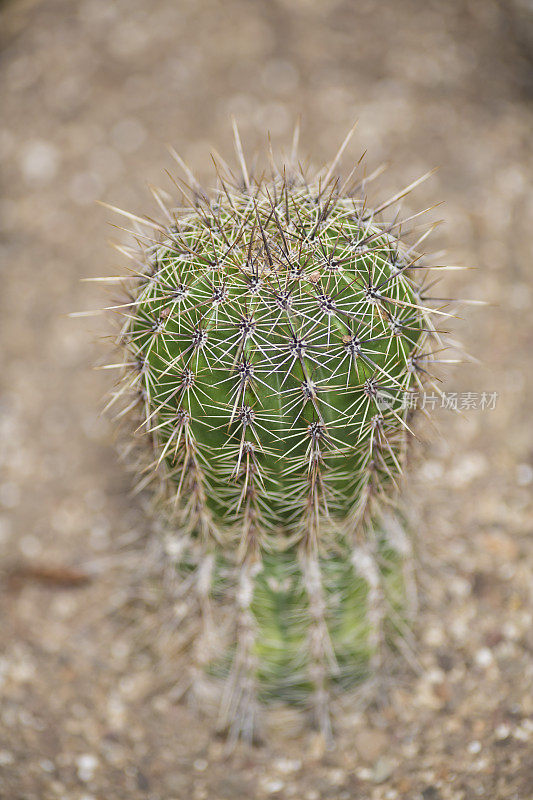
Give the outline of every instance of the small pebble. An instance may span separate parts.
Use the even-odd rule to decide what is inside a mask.
[[[485,668],[490,666],[494,661],[494,659],[491,650],[488,648],[481,648],[476,652],[475,657],[476,664],[480,667]]]
[[[496,728],[495,732],[495,736],[497,740],[501,741],[509,737],[511,732],[510,727],[506,724],[502,723]]]
[[[279,758],[273,762],[273,766],[275,770],[283,774],[289,774],[293,773],[297,771],[301,768],[301,761],[297,759]]]
[[[91,780],[98,765],[98,759],[93,754],[83,754],[76,759],[77,772],[79,779],[83,782],[87,782]]]
[[[383,754],[389,741],[387,736],[383,731],[369,729],[357,732],[354,738],[355,747],[360,757],[365,761],[370,762],[374,762],[379,756]]]
[[[56,174],[59,160],[59,154],[57,148],[48,142],[41,140],[37,140],[28,144],[24,150],[22,156],[21,165],[23,174],[26,181],[30,183],[35,182],[46,183],[52,180]]]
[[[14,763],[14,757],[11,752],[4,750],[0,750],[0,766],[6,766],[10,764]]]
[[[523,723],[513,731],[513,737],[519,741],[526,742],[531,739],[531,731],[527,729],[527,725],[526,727]]]
[[[530,485],[533,481],[533,468],[530,464],[522,463],[517,466],[516,471],[516,476],[517,482],[519,486],[525,486]]]
[[[340,769],[333,769],[328,772],[328,777],[329,781],[332,785],[339,786],[343,784],[346,780],[347,774],[344,770]]]
[[[374,783],[378,784],[382,783],[392,775],[396,764],[391,760],[384,757],[377,760],[371,775],[371,779]]]
[[[267,776],[263,776],[260,780],[260,788],[266,793],[270,795],[280,792],[285,786],[284,782],[280,779]]]

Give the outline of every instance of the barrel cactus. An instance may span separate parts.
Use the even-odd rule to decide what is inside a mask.
[[[224,163],[217,163],[217,188],[206,193],[178,157],[187,179],[179,185],[187,207],[172,208],[157,191],[163,221],[126,214],[135,221],[137,246],[123,249],[134,262],[130,277],[124,282],[128,297],[114,309],[123,316],[118,343],[124,356],[120,380],[110,402],[123,401],[120,414],[136,432],[140,486],[154,485],[159,508],[167,522],[166,548],[187,603],[187,612],[201,619],[193,649],[190,684],[224,680],[220,716],[234,735],[250,736],[261,707],[273,701],[311,708],[322,731],[330,738],[329,703],[331,695],[350,688],[378,670],[383,649],[405,622],[406,572],[411,547],[394,505],[410,432],[413,393],[419,390],[442,343],[434,321],[446,312],[430,306],[423,287],[428,268],[414,243],[401,242],[399,220],[386,221],[382,213],[416,184],[372,210],[365,198],[365,180],[336,177],[336,166],[347,139],[330,167],[309,178],[293,155],[287,164],[254,178],[248,171],[236,131],[240,173],[236,178]]]

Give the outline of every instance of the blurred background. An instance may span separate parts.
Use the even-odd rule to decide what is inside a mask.
[[[296,798],[300,800],[530,798],[533,784],[533,544],[531,538],[533,469],[532,320],[532,192],[533,8],[528,0],[27,0],[0,2],[1,317],[0,424],[0,609],[0,797],[30,800]],[[498,393],[495,409],[437,414],[442,436],[430,435],[412,464],[409,501],[418,516],[424,555],[421,579],[422,612],[415,631],[419,649],[419,670],[404,668],[386,705],[348,710],[338,722],[337,749],[327,754],[313,731],[282,723],[260,748],[237,750],[229,760],[204,721],[171,691],[181,665],[158,634],[158,609],[132,611],[127,624],[112,611],[125,605],[138,540],[154,531],[139,499],[129,497],[130,480],[114,451],[111,425],[99,415],[111,375],[91,368],[105,353],[106,319],[68,319],[68,312],[98,307],[107,302],[100,285],[80,282],[80,278],[121,273],[120,260],[107,244],[122,234],[108,225],[111,215],[94,201],[104,200],[139,213],[155,214],[146,183],[172,188],[164,170],[174,168],[165,146],[170,142],[209,185],[211,148],[232,160],[230,114],[236,115],[247,154],[262,149],[268,129],[276,146],[288,146],[296,118],[302,117],[302,150],[318,166],[331,157],[356,118],[360,123],[344,169],[365,150],[368,171],[385,161],[391,164],[373,192],[383,199],[436,165],[441,169],[405,202],[406,213],[443,201],[430,218],[445,220],[433,236],[434,249],[446,248],[448,262],[478,268],[449,274],[443,294],[488,301],[486,308],[465,307],[453,330],[477,360],[452,372],[447,390]]]

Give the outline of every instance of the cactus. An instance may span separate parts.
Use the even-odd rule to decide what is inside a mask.
[[[134,261],[125,301],[114,309],[124,317],[118,339],[124,358],[122,376],[110,403],[126,398],[119,416],[136,419],[140,487],[153,484],[171,532],[166,545],[190,606],[196,605],[204,624],[195,641],[191,682],[226,679],[220,713],[234,735],[250,736],[259,709],[268,702],[282,701],[313,709],[323,733],[330,738],[329,697],[376,673],[384,646],[401,630],[405,620],[406,568],[410,547],[394,504],[405,460],[412,412],[406,399],[428,379],[430,365],[443,343],[434,321],[447,313],[428,304],[422,277],[429,275],[417,248],[424,235],[408,246],[398,236],[405,223],[384,221],[382,213],[419,182],[372,210],[366,203],[364,180],[334,176],[348,137],[331,165],[310,179],[297,164],[296,152],[282,169],[272,164],[269,178],[250,175],[235,128],[241,175],[236,179],[225,163],[217,164],[217,189],[207,194],[176,154],[188,180],[180,185],[187,208],[168,209],[161,193],[154,191],[164,216],[162,222],[127,214],[136,224],[136,248],[120,248]]]

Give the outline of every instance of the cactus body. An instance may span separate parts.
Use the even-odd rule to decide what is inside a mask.
[[[222,713],[241,732],[249,732],[258,703],[280,699],[313,707],[324,732],[328,732],[328,695],[333,688],[348,688],[374,670],[383,643],[401,620],[405,588],[403,564],[409,544],[389,511],[405,459],[410,411],[406,400],[426,372],[434,336],[433,313],[421,299],[419,256],[399,240],[397,223],[378,222],[377,213],[368,208],[360,186],[341,188],[330,170],[310,181],[293,167],[275,171],[269,180],[251,180],[243,161],[243,179],[221,178],[218,190],[207,196],[190,177],[194,198],[189,209],[168,212],[164,223],[149,223],[137,252],[119,341],[125,353],[124,378],[114,397],[133,396],[124,410],[138,415],[139,432],[149,444],[141,483],[154,479],[174,525],[172,537],[176,566],[186,578],[207,625],[197,659],[209,674],[228,678]],[[211,619],[212,605],[224,609],[224,644],[217,643]]]

